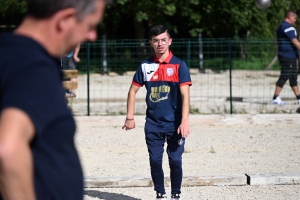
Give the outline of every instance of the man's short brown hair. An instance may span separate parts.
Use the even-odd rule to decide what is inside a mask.
[[[98,0],[28,0],[27,13],[27,15],[31,16],[35,18],[40,19],[51,17],[53,15],[57,12],[64,9],[70,8],[74,8],[76,9],[78,18],[82,18],[88,14],[92,13],[94,11],[94,7],[95,3]]]

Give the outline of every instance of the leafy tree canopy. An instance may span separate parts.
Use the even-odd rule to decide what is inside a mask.
[[[111,34],[117,37],[123,33],[135,34],[132,30],[143,32],[142,36],[146,37],[146,34],[150,27],[156,24],[166,24],[173,32],[178,37],[197,37],[200,32],[206,37],[221,37],[242,38],[246,37],[265,38],[270,38],[274,37],[276,28],[284,18],[284,15],[287,10],[295,10],[300,7],[300,0],[273,0],[270,8],[262,10],[255,5],[255,1],[243,0],[189,0],[115,0],[113,5],[108,6],[104,23],[111,26],[112,30]],[[137,24],[142,27],[137,28]],[[133,38],[138,35],[132,35]],[[126,18],[126,21],[121,20]]]
[[[26,0],[0,0],[0,17],[12,17],[16,15],[20,15],[25,13],[26,12],[26,8],[27,2]]]
[[[262,10],[255,5],[255,0],[156,0],[114,0],[112,4],[108,4],[103,21],[99,26],[99,35],[105,34],[107,38],[116,39],[127,39],[136,38],[145,39],[150,28],[157,24],[164,24],[168,26],[173,34],[173,37],[182,38],[198,37],[198,33],[202,33],[203,37],[224,38],[244,38],[248,37],[257,38],[274,38],[276,29],[284,18],[284,15],[287,10],[295,10],[300,9],[300,0],[273,0],[269,8]],[[0,0],[0,17],[13,17],[26,12],[26,0]],[[300,29],[299,21],[296,28]]]

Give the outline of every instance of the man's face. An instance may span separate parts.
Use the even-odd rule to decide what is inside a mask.
[[[293,24],[296,22],[297,16],[296,14],[291,14],[289,17],[290,23]]]
[[[95,41],[97,38],[97,26],[101,20],[102,19],[105,7],[105,0],[96,0],[94,9],[96,10],[92,13],[87,15],[82,19],[80,20],[74,19],[74,22],[72,28],[71,28],[66,36],[66,44],[69,48],[68,47],[68,52],[72,51],[78,44],[83,42],[86,41]]]
[[[169,46],[170,46],[172,42],[172,38],[168,38],[170,37],[168,36],[167,32],[165,32],[159,35],[154,37],[149,41],[155,52],[156,53],[163,54],[167,51],[169,50]]]

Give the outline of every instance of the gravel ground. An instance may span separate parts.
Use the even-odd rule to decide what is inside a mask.
[[[230,116],[212,115],[190,115],[191,133],[187,140],[183,157],[184,176],[215,175],[270,173],[300,173],[300,134],[299,130],[300,118],[296,115],[234,115]],[[130,176],[149,177],[150,173],[149,169],[148,156],[143,132],[144,116],[136,116],[136,128],[130,131],[123,131],[121,128],[124,122],[125,116],[106,116],[104,117],[76,117],[78,128],[76,139],[77,147],[80,154],[84,171],[86,177],[126,177]],[[182,192],[183,199],[299,199],[300,193],[299,185],[276,185],[272,186],[237,186],[183,187]],[[86,189],[85,200],[100,199],[154,199],[155,193],[152,188],[94,188]],[[163,166],[166,176],[169,172],[167,157],[165,153]]]
[[[184,200],[238,200],[255,200],[253,199],[262,200],[299,200],[300,194],[300,184],[295,186],[230,186],[220,186],[186,187],[182,188],[182,193],[181,198]],[[84,200],[148,200],[155,200],[155,193],[152,188],[148,187],[144,188],[136,188],[99,188],[87,189],[85,192],[85,196]],[[167,187],[167,193],[170,194],[170,189]]]

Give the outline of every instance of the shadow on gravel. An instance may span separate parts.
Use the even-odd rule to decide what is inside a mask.
[[[96,198],[107,200],[120,200],[118,199],[127,200],[142,200],[140,199],[139,199],[125,195],[121,194],[114,193],[102,192],[94,190],[86,190],[84,191],[84,195],[85,195]]]

